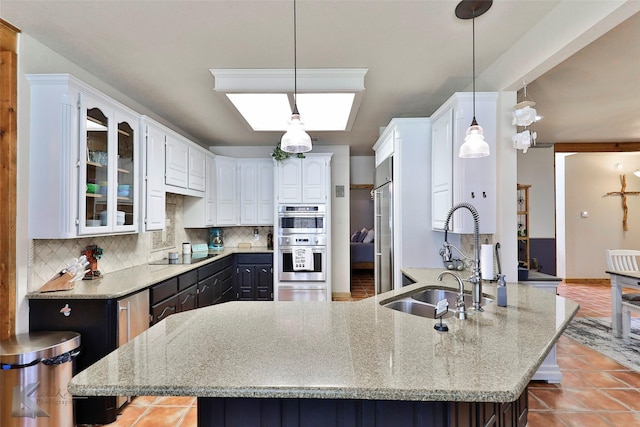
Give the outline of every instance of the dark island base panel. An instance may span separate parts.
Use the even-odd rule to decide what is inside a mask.
[[[526,390],[517,401],[509,403],[423,402],[355,400],[303,399],[254,399],[232,398],[198,398],[198,426],[217,427],[234,427],[241,426],[264,427],[449,427],[525,427],[527,423],[528,403]]]

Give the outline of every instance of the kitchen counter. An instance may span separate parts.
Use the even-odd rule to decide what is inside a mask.
[[[241,248],[232,247],[219,251],[209,251],[218,255],[218,256],[193,264],[153,265],[146,264],[106,274],[97,279],[87,281],[83,280],[76,282],[74,289],[66,291],[47,292],[43,293],[37,292],[30,292],[25,297],[29,299],[107,299],[119,298],[142,290],[162,281],[237,253],[270,253],[274,251],[263,247]]]
[[[446,286],[457,290],[457,283],[448,276],[441,283],[435,279],[441,269],[407,269],[402,272],[414,280],[415,284],[357,302],[230,302],[170,316],[74,377],[68,386],[71,393],[78,396],[141,395],[192,396],[217,398],[352,399],[395,401],[488,402],[512,402],[520,397],[534,374],[579,308],[576,302],[516,283],[508,283],[508,306],[487,305],[484,312],[471,312],[467,320],[445,319],[450,332],[438,332],[432,327],[437,321],[395,311],[381,306],[380,302],[425,286]],[[484,284],[484,294],[494,295],[496,285]]]

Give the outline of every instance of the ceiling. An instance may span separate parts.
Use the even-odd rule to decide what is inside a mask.
[[[273,0],[251,1],[57,1],[1,0],[0,17],[104,81],[202,145],[275,145],[282,135],[277,132],[252,132],[235,111],[224,95],[213,91],[214,81],[210,68],[293,68],[293,2]],[[640,87],[636,82],[640,71],[640,1],[584,0],[496,0],[489,12],[475,20],[477,90],[519,90],[527,80],[529,94],[545,118],[535,126],[541,142],[639,141],[640,137]],[[370,155],[380,129],[395,117],[430,116],[453,92],[472,90],[472,23],[455,18],[456,0],[383,0],[377,1],[297,0],[297,68],[368,68],[364,96],[351,132],[312,132],[317,145],[351,145],[351,155]]]

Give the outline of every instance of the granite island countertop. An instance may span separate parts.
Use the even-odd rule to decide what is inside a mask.
[[[79,396],[146,395],[213,397],[364,399],[428,401],[510,402],[518,398],[548,353],[579,308],[576,302],[524,285],[508,283],[508,307],[488,304],[483,312],[471,312],[467,320],[445,319],[450,332],[438,332],[432,326],[438,321],[407,314],[382,307],[380,303],[412,290],[443,285],[455,289],[457,282],[448,276],[442,283],[435,280],[441,269],[406,269],[402,272],[415,280],[415,284],[357,302],[230,302],[170,316],[74,377],[69,385],[70,393]],[[496,285],[484,284],[484,294],[494,295]]]
[[[232,247],[217,251],[209,251],[210,254],[216,254],[215,257],[191,264],[154,265],[146,264],[133,267],[105,274],[98,279],[85,281],[81,280],[77,282],[73,289],[65,291],[47,292],[42,293],[37,291],[26,293],[26,299],[110,299],[123,297],[144,289],[170,278],[219,260],[225,257],[240,253],[273,253],[273,250],[262,247],[243,248]]]

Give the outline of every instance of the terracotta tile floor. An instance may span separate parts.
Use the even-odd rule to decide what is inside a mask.
[[[631,370],[569,338],[563,336],[558,343],[558,361],[564,376],[561,384],[548,384],[544,382],[531,382],[529,392],[529,427],[577,426],[582,427],[592,427],[605,426],[612,427],[640,425],[640,373]],[[125,408],[112,427],[164,427],[187,427],[196,426],[196,399],[180,397],[138,397]],[[610,316],[610,287],[605,285],[560,284],[558,294],[578,301],[582,306],[577,316],[588,316],[603,317]],[[369,271],[357,271],[352,274],[352,301],[373,295],[373,274]]]

